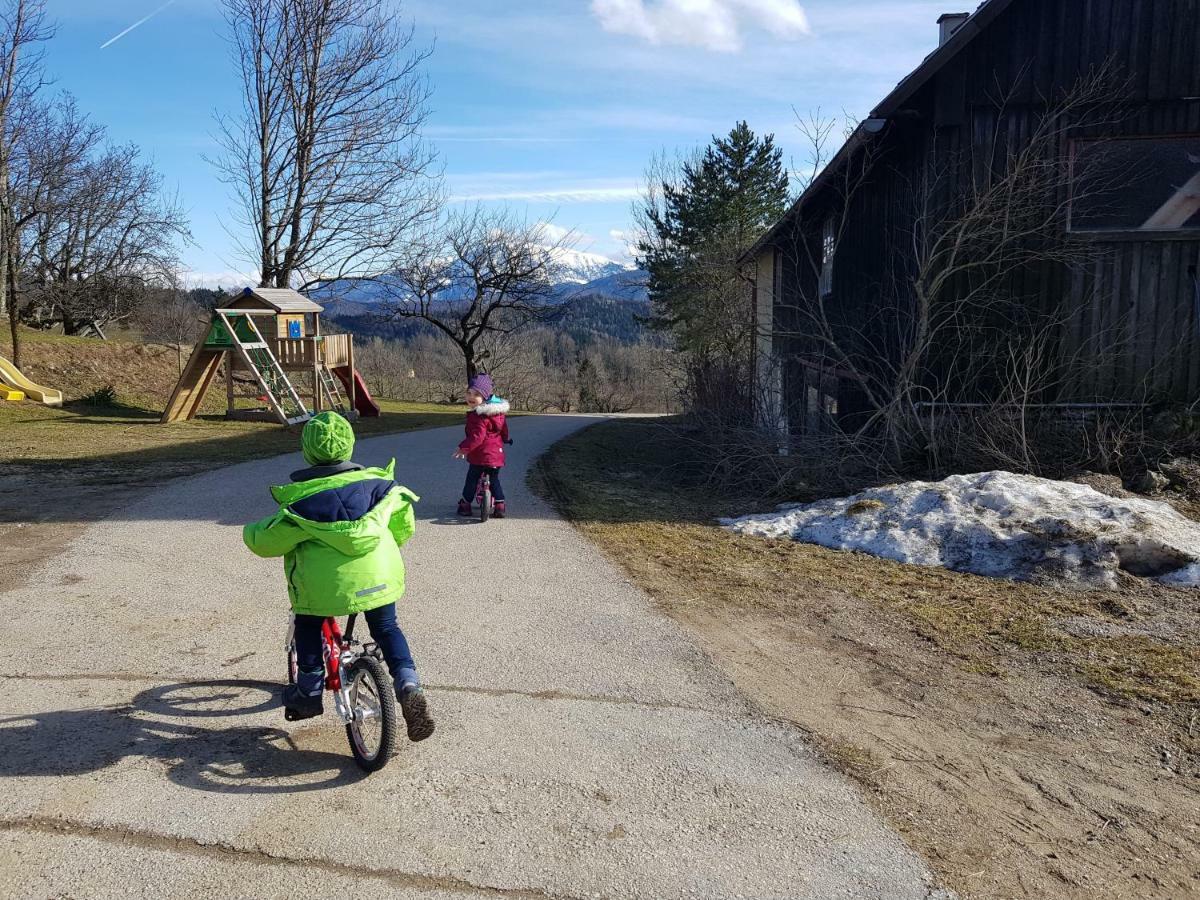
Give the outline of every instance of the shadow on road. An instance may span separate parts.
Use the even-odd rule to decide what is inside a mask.
[[[104,769],[136,756],[164,763],[169,781],[187,788],[230,794],[287,794],[334,788],[365,778],[349,754],[298,748],[293,734],[276,727],[246,725],[223,727],[216,720],[278,710],[277,686],[267,682],[229,680],[165,685],[142,691],[126,706],[78,710],[63,710],[0,718],[0,777],[73,776]],[[329,717],[308,728],[329,729],[332,739],[339,740],[341,728]]]

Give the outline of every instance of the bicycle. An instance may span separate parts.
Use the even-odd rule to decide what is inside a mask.
[[[479,515],[481,523],[486,523],[494,511],[495,503],[491,489],[491,471],[485,467],[481,474],[477,488],[475,502],[479,509]],[[512,439],[503,442],[510,446],[514,443]]]
[[[353,639],[356,614],[350,614],[343,634],[335,617],[327,617],[322,626],[322,641],[325,670],[325,690],[333,694],[335,710],[344,723],[352,754],[357,764],[366,772],[378,771],[386,764],[394,752],[398,725],[395,701],[381,651],[374,642],[362,643]],[[293,616],[286,645],[289,684],[297,683],[298,659],[294,638],[295,626]],[[297,717],[285,710],[285,719],[295,721]]]
[[[480,477],[475,500],[479,508],[479,516],[481,523],[486,523],[494,511],[495,503],[491,490],[490,471],[485,468]]]

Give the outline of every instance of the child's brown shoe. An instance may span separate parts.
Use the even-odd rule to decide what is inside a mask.
[[[429,714],[425,696],[420,687],[414,684],[407,684],[397,691],[402,713],[406,723],[408,736],[411,741],[416,742],[421,741],[429,737],[434,733],[435,725],[434,721]]]

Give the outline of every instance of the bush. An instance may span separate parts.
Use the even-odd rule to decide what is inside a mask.
[[[115,388],[111,385],[107,385],[93,391],[92,393],[82,398],[80,402],[85,405],[94,407],[109,408],[120,406]]]

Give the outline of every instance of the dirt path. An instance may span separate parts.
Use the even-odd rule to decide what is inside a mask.
[[[434,740],[404,747],[387,770],[361,778],[332,719],[286,727],[275,705],[285,614],[278,561],[258,561],[243,550],[238,526],[272,508],[264,486],[299,462],[293,458],[250,463],[173,484],[86,528],[53,564],[1,597],[7,622],[0,648],[10,660],[1,717],[0,894],[7,896],[209,896],[214,892],[297,897],[332,876],[340,888],[396,895],[562,897],[592,896],[925,897],[931,894],[926,867],[870,810],[850,783],[820,764],[792,727],[764,720],[640,591],[524,488],[523,475],[533,455],[588,420],[546,417],[521,420],[506,482],[515,517],[483,526],[448,515],[463,470],[449,458],[456,432],[430,431],[363,441],[359,458],[376,464],[395,454],[403,481],[423,496],[417,536],[408,550],[410,596],[401,614],[428,684],[440,727]]]
[[[557,444],[538,468],[538,487],[708,651],[713,661],[767,714],[799,725],[835,766],[858,779],[874,806],[963,898],[1200,898],[1200,729],[1196,697],[1198,623],[1195,593],[1128,579],[1119,591],[1073,591],[998,581],[802,544],[733,535],[714,524],[745,502],[698,491],[685,475],[692,450],[677,431],[654,424],[612,423]]]

